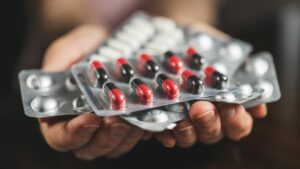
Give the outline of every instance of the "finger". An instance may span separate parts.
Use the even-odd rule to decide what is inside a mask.
[[[95,134],[91,141],[86,145],[74,151],[74,154],[79,158],[85,160],[91,160],[104,155],[112,151],[126,138],[129,133],[131,126],[119,118],[117,117],[108,117],[103,119],[102,125],[100,129]]]
[[[212,103],[204,101],[200,101],[193,104],[190,110],[190,118],[196,127],[196,128],[198,135],[199,140],[206,144],[211,144],[217,142],[221,140],[223,136],[221,125],[220,117],[217,111],[215,106]]]
[[[246,136],[250,134],[251,130],[252,130],[253,120],[249,113],[246,112],[244,107],[242,105],[234,104],[222,104],[220,105],[219,106],[219,110],[221,117],[222,126],[225,133],[228,138],[235,140],[239,140]]]
[[[109,158],[116,158],[130,151],[138,142],[143,136],[144,132],[142,129],[132,126],[132,128],[130,132],[122,143],[114,150],[106,155],[105,156]]]
[[[254,118],[261,119],[266,117],[267,115],[267,108],[266,104],[261,104],[261,105],[251,108],[248,109],[248,111]]]
[[[62,151],[62,152],[70,150],[76,149],[86,144],[91,138],[95,132],[99,127],[101,123],[101,119],[94,114],[90,113],[88,114],[84,114],[74,118],[70,120],[64,120],[58,121],[59,118],[53,118],[50,120],[44,119],[40,121],[41,132],[42,132],[48,144],[53,148],[58,151]],[[52,122],[55,120],[55,123]]]
[[[197,134],[195,129],[194,126],[189,119],[185,119],[178,124],[173,131],[173,134],[177,142],[177,145],[180,147],[190,147],[195,144],[195,143],[197,139]]]
[[[142,140],[146,141],[151,139],[153,135],[151,132],[145,131],[144,132],[144,136],[143,134]]]
[[[171,131],[165,131],[155,134],[156,139],[164,145],[165,147],[170,148],[174,147],[176,144],[176,140]]]
[[[52,44],[48,49],[45,55],[43,66],[43,70],[48,71],[62,71],[68,68],[73,64],[89,54],[99,45],[104,38],[106,34],[105,30],[97,26],[89,25],[85,25],[76,29],[52,43]],[[57,61],[59,58],[59,62]]]

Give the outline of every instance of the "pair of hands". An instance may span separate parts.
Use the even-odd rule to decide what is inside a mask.
[[[140,140],[145,140],[149,139],[153,136],[165,146],[170,148],[176,145],[180,147],[189,147],[196,143],[198,140],[206,144],[211,144],[219,141],[225,136],[233,140],[239,140],[248,135],[251,131],[253,123],[253,118],[264,118],[267,114],[266,105],[262,105],[246,110],[242,105],[232,104],[216,104],[204,101],[200,101],[193,104],[191,107],[188,118],[178,123],[177,127],[171,131],[167,131],[153,134],[138,128],[126,122],[118,117],[108,117],[100,118],[94,114],[90,113],[85,114],[75,117],[58,117],[39,119],[42,134],[49,145],[54,149],[61,152],[72,151],[79,159],[90,160],[103,156],[114,158],[124,154],[131,150]],[[43,66],[43,71],[63,71],[69,69],[71,65],[80,60],[94,50],[105,37],[106,33],[102,28],[91,25],[83,25],[66,35],[55,41],[48,49],[45,56]]]

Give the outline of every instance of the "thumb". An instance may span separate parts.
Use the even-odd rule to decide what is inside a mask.
[[[106,31],[103,27],[92,25],[84,25],[77,28],[53,42],[47,50],[45,56],[43,64],[43,70],[48,71],[63,71],[69,68],[75,63],[85,57],[93,51],[104,39],[106,35]]]

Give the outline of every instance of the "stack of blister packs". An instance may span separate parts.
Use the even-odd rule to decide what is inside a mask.
[[[242,104],[249,108],[264,103],[276,102],[281,96],[272,56],[266,52],[249,57],[253,47],[245,42],[228,37],[219,37],[192,28],[179,25],[167,18],[150,16],[142,12],[138,12],[128,19],[93,53],[80,62],[76,64],[67,72],[48,73],[37,70],[25,70],[19,73],[19,78],[25,114],[31,117],[39,118],[68,115],[78,115],[89,112],[93,112],[99,116],[119,116],[130,123],[146,130],[156,132],[174,128],[177,122],[185,118],[189,110],[189,102],[199,100],[238,104]]]

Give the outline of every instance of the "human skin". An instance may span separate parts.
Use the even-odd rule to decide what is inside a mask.
[[[253,118],[264,118],[267,114],[266,105],[261,105],[246,111],[242,105],[234,104],[216,104],[204,101],[198,101],[192,105],[189,113],[189,117],[182,121],[180,121],[175,129],[166,131],[159,133],[150,133],[131,125],[118,117],[99,117],[92,113],[85,114],[75,117],[59,117],[39,119],[41,131],[48,144],[54,149],[61,152],[72,151],[79,158],[85,160],[92,160],[99,157],[103,157],[116,158],[128,152],[141,140],[146,140],[153,136],[161,142],[164,146],[169,147],[179,146],[180,147],[190,147],[198,141],[207,144],[212,144],[221,140],[224,136],[233,140],[239,140],[250,134],[253,123]],[[48,49],[44,57],[43,66],[43,71],[63,71],[69,69],[71,65],[77,62],[94,50],[106,37],[106,32],[104,28],[100,26],[90,25],[82,25],[53,42]],[[210,27],[201,25],[200,27],[215,33],[220,36],[227,36]]]

